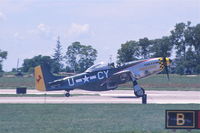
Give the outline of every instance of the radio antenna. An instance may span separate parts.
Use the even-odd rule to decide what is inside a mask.
[[[16,71],[18,72],[19,61],[19,57],[17,61],[17,66]]]
[[[112,55],[110,55],[109,59],[109,63],[112,63]]]

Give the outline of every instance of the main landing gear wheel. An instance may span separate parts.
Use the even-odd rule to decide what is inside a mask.
[[[70,97],[70,93],[68,91],[65,93],[65,97]]]
[[[134,91],[135,96],[138,97],[143,97],[145,95],[145,91],[142,87],[140,90],[136,91]]]

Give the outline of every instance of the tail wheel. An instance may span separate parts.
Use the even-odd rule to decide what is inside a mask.
[[[70,94],[68,90],[65,94],[65,97],[70,97]]]
[[[145,95],[145,91],[142,87],[140,90],[134,91],[135,96],[138,97],[143,97]]]

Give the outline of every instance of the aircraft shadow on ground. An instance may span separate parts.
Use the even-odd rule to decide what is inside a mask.
[[[139,98],[135,96],[113,96],[113,98],[128,98],[126,99],[131,98]]]

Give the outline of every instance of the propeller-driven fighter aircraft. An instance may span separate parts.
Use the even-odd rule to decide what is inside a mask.
[[[40,91],[53,91],[64,90],[66,91],[65,96],[69,97],[70,95],[70,91],[75,89],[77,88],[90,91],[104,91],[113,90],[117,88],[119,84],[122,84],[126,82],[132,81],[134,93],[136,97],[142,97],[145,95],[145,91],[142,87],[138,85],[137,80],[159,73],[164,69],[166,70],[167,76],[169,79],[168,71],[168,67],[172,61],[168,58],[164,57],[159,57],[161,58],[154,58],[143,60],[134,61],[125,63],[125,64],[118,66],[115,67],[114,63],[112,63],[106,64],[101,62],[101,63],[94,65],[87,69],[85,72],[72,76],[65,77],[55,76],[48,71],[44,66],[39,66],[35,67],[35,77],[36,89]]]

